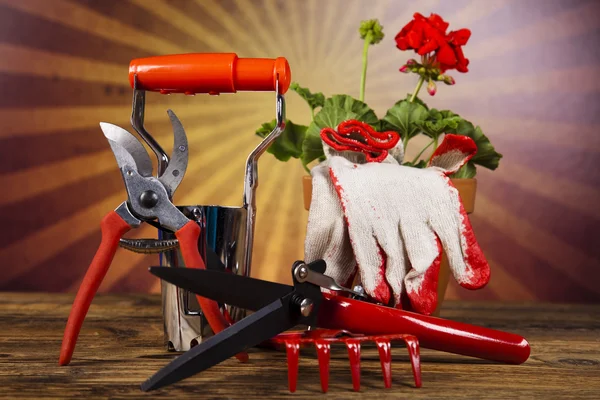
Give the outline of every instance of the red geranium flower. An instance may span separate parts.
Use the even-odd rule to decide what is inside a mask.
[[[462,29],[445,34],[449,24],[436,14],[431,14],[427,19],[419,13],[415,13],[413,20],[408,23],[395,37],[397,47],[401,50],[413,49],[421,56],[434,52],[432,59],[433,63],[437,61],[442,72],[451,69],[455,69],[461,72],[467,72],[469,60],[465,58],[461,47],[466,44],[470,36],[471,32],[467,29]]]

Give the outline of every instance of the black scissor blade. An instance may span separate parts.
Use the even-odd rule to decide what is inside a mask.
[[[256,311],[293,291],[292,286],[256,279],[219,271],[188,268],[158,267],[152,267],[148,270],[156,276],[176,286],[212,300],[252,311]]]
[[[227,271],[225,266],[216,252],[209,247],[207,247],[205,251],[206,255],[205,263],[207,269],[212,270],[218,271],[225,272]]]
[[[150,391],[182,380],[209,368],[249,348],[267,340],[286,330],[290,329],[297,324],[298,318],[290,312],[289,295],[282,299],[278,299],[270,304],[213,336],[180,356],[160,370],[140,386],[143,391]]]

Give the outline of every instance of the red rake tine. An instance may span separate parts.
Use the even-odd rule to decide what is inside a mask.
[[[391,374],[391,344],[389,339],[385,336],[383,337],[375,338],[375,342],[378,348],[378,349],[384,382],[385,388],[390,388],[392,383]]]
[[[300,342],[295,340],[285,340],[287,358],[288,370],[288,381],[289,391],[293,394],[296,390],[298,374],[298,364],[299,356]]]
[[[418,388],[422,387],[421,373],[420,362],[420,348],[419,343],[417,337],[410,335],[402,335],[403,340],[406,344],[407,349],[411,363],[414,378],[415,382],[415,386]]]
[[[353,390],[358,392],[360,389],[360,372],[361,374],[360,365],[360,357],[361,347],[360,340],[354,339],[346,339],[345,342],[347,348],[351,371],[352,380],[353,386]]]
[[[330,340],[324,339],[320,340],[315,340],[315,345],[317,352],[319,366],[321,386],[323,393],[328,392],[329,374],[330,350]]]
[[[337,343],[341,342],[345,344],[348,352],[354,391],[360,391],[360,368],[361,342],[367,341],[374,342],[377,346],[381,364],[385,387],[390,388],[392,383],[391,374],[391,341],[403,340],[406,345],[410,360],[416,388],[422,387],[420,363],[420,352],[418,339],[412,335],[399,334],[389,335],[358,336],[348,337],[333,336],[332,331],[322,330],[314,330],[303,334],[283,334],[273,340],[277,343],[284,343],[286,347],[288,370],[288,383],[290,392],[295,392],[297,387],[299,351],[301,345],[313,344],[316,348],[320,374],[321,388],[324,393],[328,392],[329,376],[329,369],[331,349],[331,343]]]

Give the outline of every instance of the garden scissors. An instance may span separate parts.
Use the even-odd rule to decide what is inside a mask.
[[[177,382],[209,368],[250,347],[255,346],[274,338],[275,342],[282,338],[281,333],[298,325],[307,325],[313,328],[322,328],[362,335],[393,335],[404,334],[416,338],[422,347],[501,362],[519,364],[527,360],[531,351],[528,342],[521,336],[491,329],[419,314],[376,304],[366,301],[364,295],[338,285],[331,277],[325,275],[326,263],[321,259],[308,264],[298,260],[292,267],[293,286],[287,285],[211,270],[159,267],[151,267],[150,272],[163,280],[201,296],[255,312],[191,349],[164,367],[142,384],[142,390],[149,391]],[[297,368],[297,347],[295,361],[288,360],[288,365]]]
[[[122,236],[131,229],[139,227],[142,222],[157,224],[162,228],[174,232],[179,242],[185,265],[189,268],[205,268],[205,264],[198,251],[199,225],[185,216],[170,200],[185,175],[188,162],[188,141],[184,130],[179,120],[170,109],[168,113],[174,130],[174,145],[172,154],[163,172],[157,177],[152,177],[152,164],[148,154],[139,140],[127,131],[115,125],[107,123],[99,124],[111,147],[125,183],[128,199],[104,217],[101,223],[102,240],[77,293],[66,326],[59,361],[60,366],[70,362],[80,330],[90,305],[100,285],[110,266]],[[214,332],[219,332],[229,325],[220,311],[217,302],[197,296],[200,306]],[[239,355],[239,359],[245,359],[246,355]]]

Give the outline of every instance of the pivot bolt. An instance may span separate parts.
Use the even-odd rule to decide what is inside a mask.
[[[149,209],[153,208],[154,207],[158,204],[159,198],[157,194],[153,191],[151,190],[147,190],[143,192],[142,192],[139,197],[139,201],[142,207]]]
[[[308,268],[305,264],[302,263],[296,267],[295,272],[296,279],[300,282],[304,282],[308,276],[309,273]]]
[[[306,317],[310,316],[313,310],[314,306],[314,305],[313,301],[307,298],[305,298],[301,301],[300,306],[300,312],[302,316]]]
[[[298,306],[300,310],[300,314],[305,317],[306,317],[310,316],[314,308],[314,302],[310,299],[303,296],[299,294],[295,294],[291,299],[291,301],[294,305]]]

